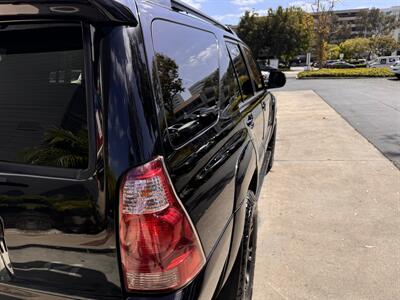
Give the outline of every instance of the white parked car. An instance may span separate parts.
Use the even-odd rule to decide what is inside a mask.
[[[383,57],[379,57],[374,60],[371,61],[366,65],[371,68],[376,68],[389,67],[396,63],[396,61],[398,61],[400,60],[400,56],[381,56]]]
[[[400,61],[397,61],[395,64],[390,67],[391,69],[400,80]]]

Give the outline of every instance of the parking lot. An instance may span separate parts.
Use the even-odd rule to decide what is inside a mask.
[[[326,79],[304,80],[297,80],[292,76],[288,81],[286,87],[282,89],[287,91],[304,90],[313,90],[320,96],[359,132],[384,154],[388,158],[400,168],[400,80],[394,78],[386,79]]]
[[[360,80],[319,80],[315,86],[315,80],[291,82],[290,78],[286,90],[275,92],[279,102],[277,147],[276,160],[273,170],[265,180],[259,203],[259,226],[254,289],[253,299],[400,299],[400,171],[359,132],[364,135],[391,158],[398,158],[398,153],[390,156],[390,149],[395,149],[396,141],[379,140],[379,132],[399,138],[396,128],[387,125],[390,120],[394,124],[400,120],[398,105],[390,94],[400,90],[396,87],[386,91],[376,86],[380,84],[390,86],[400,82]],[[369,87],[370,91],[354,89],[358,86]],[[341,113],[349,122],[344,119],[335,110]],[[347,92],[353,96],[344,97]]]

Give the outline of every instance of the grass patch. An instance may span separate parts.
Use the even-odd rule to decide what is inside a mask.
[[[347,77],[392,77],[396,75],[388,68],[355,68],[353,69],[323,69],[311,71],[303,71],[298,74],[298,78],[322,78],[331,77],[336,78]]]

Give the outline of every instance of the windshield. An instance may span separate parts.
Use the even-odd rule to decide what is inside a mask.
[[[0,28],[0,161],[26,164],[79,169],[88,167],[88,140],[85,89],[83,77],[84,63],[81,27],[77,25],[13,25]]]

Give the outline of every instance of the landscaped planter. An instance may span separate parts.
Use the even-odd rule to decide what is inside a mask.
[[[352,69],[323,69],[312,71],[304,71],[299,73],[298,76],[299,79],[314,78],[347,78],[370,77],[394,77],[395,75],[390,69],[386,68],[356,68]]]

